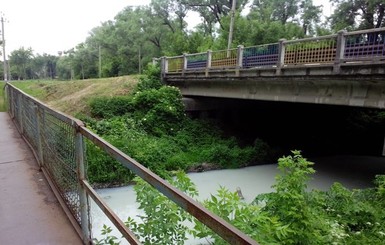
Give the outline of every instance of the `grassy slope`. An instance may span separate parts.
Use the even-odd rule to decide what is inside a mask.
[[[79,113],[87,114],[88,110],[87,102],[93,97],[106,96],[111,96],[124,95],[130,93],[140,78],[136,75],[134,76],[125,76],[110,78],[80,80],[66,81],[23,81],[11,82],[16,86],[28,94],[47,104],[49,106],[69,115],[75,116]]]

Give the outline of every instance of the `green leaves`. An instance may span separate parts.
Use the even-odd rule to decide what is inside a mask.
[[[139,207],[143,212],[144,214],[137,215],[140,221],[137,221],[130,216],[125,223],[134,233],[140,237],[141,241],[145,244],[184,244],[184,241],[187,240],[187,232],[189,229],[185,223],[191,221],[191,216],[166,197],[140,178],[135,178],[136,184],[134,188],[137,195],[137,202],[139,203]],[[174,178],[169,178],[168,181],[174,186],[192,197],[197,196],[197,190],[185,173],[181,172],[177,172]]]

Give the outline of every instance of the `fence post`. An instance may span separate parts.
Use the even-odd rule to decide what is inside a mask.
[[[184,76],[184,74],[187,69],[187,55],[185,52],[183,55],[183,63],[182,72],[182,76]]]
[[[205,75],[207,78],[209,75],[209,71],[211,67],[212,57],[212,52],[213,51],[209,50],[207,52],[207,61]]]
[[[39,167],[40,169],[43,165],[43,160],[44,160],[43,156],[41,139],[40,124],[41,126],[40,119],[40,111],[37,105],[35,103],[34,107],[35,117],[35,122],[34,122],[36,126],[37,139],[38,155],[38,159]]]
[[[168,61],[166,57],[164,56],[162,57],[161,58],[161,76],[162,80],[165,78],[166,74],[168,71]]]
[[[152,65],[154,66],[158,64],[158,58],[154,58],[156,57],[152,58]]]
[[[81,222],[81,226],[83,234],[83,240],[84,244],[90,244],[91,238],[91,231],[90,227],[91,227],[89,215],[89,207],[88,196],[82,182],[86,179],[84,159],[84,146],[83,135],[79,132],[78,127],[80,126],[76,126],[75,149],[76,156],[77,172],[78,179],[79,197],[80,204]]]
[[[12,108],[12,103],[11,94],[8,84],[8,82],[7,82],[4,87],[4,95],[6,99],[5,104],[6,102],[6,112],[7,110],[9,114],[12,119],[14,118]]]
[[[20,130],[21,135],[24,135],[23,120],[23,116],[22,95],[21,93],[18,93],[17,100],[18,98],[18,118],[19,122]]]
[[[345,47],[345,35],[346,31],[342,30],[338,32],[337,37],[337,41],[336,54],[334,62],[333,71],[334,74],[339,74],[340,72],[341,63],[343,62]]]
[[[281,75],[282,71],[283,66],[284,67],[285,49],[285,43],[286,39],[280,39],[279,42],[278,59],[276,71],[276,75],[278,76]]]
[[[237,61],[236,68],[236,76],[239,76],[239,71],[243,66],[243,53],[244,47],[243,45],[239,45],[237,48],[237,59],[236,63]]]

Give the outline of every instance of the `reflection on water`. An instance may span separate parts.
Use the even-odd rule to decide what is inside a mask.
[[[308,189],[313,189],[328,190],[331,185],[335,182],[339,182],[349,189],[372,187],[372,181],[376,174],[385,174],[385,157],[345,156],[337,156],[312,159],[308,159],[315,163],[314,167],[316,171],[308,185]],[[203,200],[209,198],[211,194],[216,194],[217,190],[222,186],[232,191],[236,191],[237,186],[241,189],[246,202],[251,202],[257,194],[274,191],[271,187],[274,183],[276,174],[280,172],[277,169],[277,164],[268,164],[231,170],[217,170],[199,173],[190,173],[189,176],[199,191],[199,195],[198,200]],[[135,201],[136,196],[132,186],[103,189],[97,191],[100,195],[123,221],[130,217],[135,218],[140,212]],[[114,227],[95,205],[92,205],[92,212],[93,236],[101,239],[100,233],[103,224]],[[119,238],[120,234],[114,229],[113,235]],[[121,244],[125,244],[123,240]],[[189,244],[193,244],[190,240]]]

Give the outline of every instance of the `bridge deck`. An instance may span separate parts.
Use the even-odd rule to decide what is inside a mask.
[[[0,112],[0,244],[82,244],[81,240],[60,206],[60,205],[41,172],[39,172],[39,167],[29,148],[16,129],[8,114],[4,112]]]

